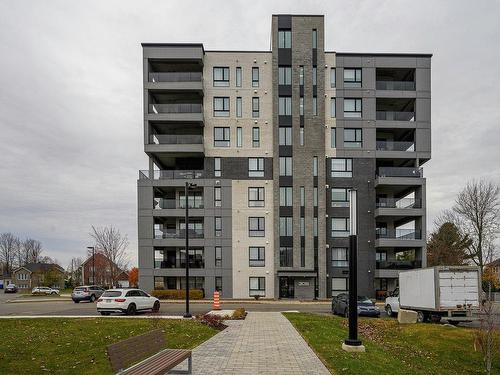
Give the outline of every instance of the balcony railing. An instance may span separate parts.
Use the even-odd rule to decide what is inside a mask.
[[[378,177],[415,177],[419,178],[422,177],[422,168],[406,167],[378,167]]]
[[[395,121],[415,121],[415,114],[414,112],[400,111],[378,111],[377,109],[376,114],[376,120]]]
[[[149,170],[140,170],[139,173],[139,180],[146,179],[154,180],[163,179],[196,179],[204,177],[204,170],[153,170],[151,174]]]
[[[410,229],[402,229],[388,230],[384,228],[376,228],[376,238],[392,239],[409,240],[418,240],[422,239],[420,230]]]
[[[377,261],[376,264],[376,269],[398,269],[396,270],[411,269],[420,268],[422,264],[421,260],[403,261],[399,260],[396,260],[392,261]]]
[[[162,229],[164,230],[155,229],[154,234],[154,239],[185,239],[185,229]],[[189,229],[188,234],[189,238],[204,238],[204,229]]]
[[[154,134],[150,136],[150,144],[203,144],[203,135],[162,135]]]
[[[153,72],[149,74],[149,82],[197,82],[202,81],[202,72]]]
[[[391,90],[410,91],[414,91],[415,89],[415,82],[413,81],[377,81],[376,84],[376,89],[379,90]]]
[[[185,209],[185,199],[174,199],[154,198],[154,208],[159,210],[164,209]],[[193,209],[204,209],[204,204],[202,200],[197,200],[193,201],[188,197],[188,208]]]
[[[376,149],[379,151],[397,151],[414,152],[415,150],[415,146],[414,142],[391,141],[377,141],[376,144]]]
[[[163,113],[202,113],[203,111],[202,104],[198,103],[170,103],[166,104],[149,104],[149,113],[156,113],[154,114]]]
[[[395,199],[397,198],[378,198],[376,204],[376,208],[399,208],[406,209],[417,208],[421,208],[421,199],[409,198]]]
[[[163,261],[155,260],[155,268],[159,269],[180,268],[185,268],[185,259],[180,259],[178,258],[174,260],[165,260]],[[191,259],[189,263],[189,267],[192,268],[204,268],[204,259],[194,259],[196,260]]]
[[[249,262],[249,266],[252,267],[264,267],[265,265],[265,260],[254,260],[250,259]]]

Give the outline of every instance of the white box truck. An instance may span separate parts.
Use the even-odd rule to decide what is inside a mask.
[[[385,299],[385,309],[389,317],[401,309],[412,310],[418,312],[418,321],[423,322],[430,319],[437,322],[442,318],[453,324],[461,322],[469,322],[474,320],[472,316],[473,311],[478,309],[481,301],[481,275],[479,267],[471,266],[438,266],[434,267],[404,271],[399,274],[399,287]]]

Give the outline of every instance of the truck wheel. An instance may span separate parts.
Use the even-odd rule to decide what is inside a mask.
[[[426,321],[424,312],[420,311],[417,311],[417,321],[418,323],[422,323]]]
[[[448,320],[448,322],[449,324],[455,326],[459,326],[457,325],[461,322],[454,320]]]
[[[441,320],[441,316],[436,314],[431,314],[431,315],[430,319],[432,323],[439,323]]]
[[[393,312],[391,306],[389,305],[387,305],[385,309],[388,316],[391,317],[393,316]]]
[[[349,314],[347,307],[344,311],[344,312],[343,316],[347,318],[348,318]]]

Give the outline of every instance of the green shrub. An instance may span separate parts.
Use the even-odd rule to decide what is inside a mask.
[[[234,320],[241,320],[245,319],[247,313],[246,312],[244,308],[237,308],[233,313],[231,319]]]
[[[162,300],[175,299],[186,299],[186,294],[185,290],[177,289],[169,289],[165,290],[152,290],[151,295],[157,298]],[[204,295],[202,290],[198,289],[190,289],[189,293],[190,299],[196,300],[197,299],[203,299]]]

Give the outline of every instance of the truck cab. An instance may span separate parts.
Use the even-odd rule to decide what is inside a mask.
[[[385,304],[384,304],[386,312],[388,316],[393,316],[393,315],[398,313],[399,309],[399,288],[396,288],[393,292],[389,293],[389,295],[385,300]]]

